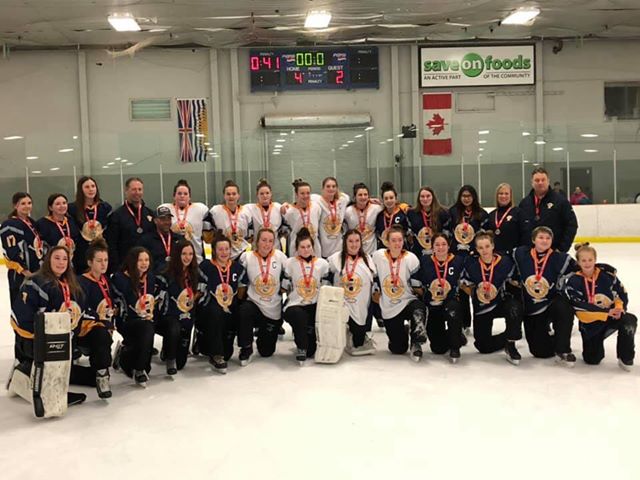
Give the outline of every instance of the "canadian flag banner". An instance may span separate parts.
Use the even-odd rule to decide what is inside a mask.
[[[450,155],[452,151],[451,126],[452,93],[427,93],[423,94],[423,155]]]

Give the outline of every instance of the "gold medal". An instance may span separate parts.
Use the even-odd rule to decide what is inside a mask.
[[[265,280],[262,275],[257,277],[254,281],[254,286],[256,291],[261,298],[265,300],[270,300],[276,292],[277,288],[276,282],[274,278],[269,274]]]
[[[335,218],[335,219],[329,216],[324,219],[323,223],[323,227],[326,233],[331,236],[336,236],[340,233],[342,228],[342,224],[337,221],[340,219]]]
[[[489,283],[487,288],[484,287],[487,282],[483,282],[476,287],[476,296],[479,302],[486,305],[491,303],[498,295],[498,291],[495,285]]]
[[[433,233],[431,227],[424,227],[418,232],[417,239],[420,245],[423,249],[428,251],[432,250],[432,245],[431,238]]]
[[[391,276],[387,276],[383,282],[383,290],[385,294],[392,302],[396,302],[404,295],[405,289],[403,284],[400,280],[396,283],[392,280]]]
[[[192,225],[186,221],[175,223],[171,226],[171,231],[177,234],[183,235],[186,240],[192,241],[193,235],[194,230]]]
[[[613,304],[613,300],[611,299],[607,296],[603,294],[595,294],[594,299],[594,304],[601,308],[603,308],[610,309]]]
[[[318,290],[317,285],[317,281],[312,278],[308,282],[303,278],[297,282],[296,287],[296,291],[301,298],[306,302],[312,303],[316,295]]]
[[[183,289],[179,295],[177,299],[177,306],[179,310],[183,313],[188,313],[193,309],[194,303],[194,299],[193,292],[190,293],[188,289]]]
[[[533,299],[540,300],[544,299],[548,295],[550,288],[550,286],[546,278],[543,277],[537,278],[536,275],[531,275],[526,279],[524,283],[526,291]]]
[[[451,285],[445,278],[443,282],[439,279],[435,279],[430,283],[429,289],[432,299],[432,303],[436,304],[441,303],[446,299],[451,290]]]
[[[357,298],[362,289],[362,281],[359,276],[353,275],[350,279],[348,275],[341,276],[341,285],[344,290],[344,294],[346,301],[354,302]]]
[[[215,299],[221,308],[222,307],[225,312],[229,312],[229,308],[233,302],[234,295],[232,289],[228,285],[220,284],[216,287],[214,294]]]
[[[79,324],[82,312],[81,308],[75,301],[71,301],[68,307],[64,301],[59,308],[59,312],[67,312],[70,314],[71,322],[71,330],[74,330]]]
[[[98,315],[99,319],[103,321],[111,321],[115,313],[115,308],[111,308],[105,298],[98,305],[96,310]]]
[[[100,222],[93,220],[91,220],[84,223],[82,227],[81,234],[84,239],[88,242],[90,242],[99,238],[102,238],[104,230]]]
[[[135,311],[138,316],[144,319],[149,320],[153,320],[153,312],[155,304],[155,299],[153,295],[149,294],[145,294],[138,299],[135,305]]]
[[[471,243],[475,236],[475,231],[473,227],[468,223],[461,223],[456,226],[454,230],[454,235],[459,244],[467,245]]]

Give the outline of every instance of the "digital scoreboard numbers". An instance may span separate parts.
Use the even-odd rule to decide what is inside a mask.
[[[297,49],[251,50],[249,58],[251,77],[251,91],[331,89],[379,88],[378,55],[377,46],[367,48]]]

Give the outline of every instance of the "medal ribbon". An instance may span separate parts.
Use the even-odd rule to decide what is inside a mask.
[[[448,257],[444,264],[443,273],[440,273],[440,268],[442,265],[437,259],[434,254],[431,258],[434,265],[438,281],[442,289],[444,289],[446,282],[446,278],[450,257]]]
[[[224,293],[227,293],[229,288],[229,283],[231,270],[229,261],[227,261],[227,265],[225,267],[221,267],[215,260],[212,260],[212,263],[216,266],[222,286]],[[224,273],[227,276],[223,276]]]
[[[465,209],[462,220],[463,225],[463,229],[466,231],[468,228],[469,223],[467,220],[467,218],[471,219],[473,214],[472,210],[469,210]]]
[[[298,257],[299,265],[300,265],[304,283],[306,288],[309,288],[312,282],[315,263],[315,257],[313,257],[309,263],[311,267],[308,276],[306,273],[306,268],[305,264],[307,263],[302,258]]]
[[[540,218],[540,208],[541,198],[534,194],[535,213],[536,217]]]
[[[337,203],[334,199],[334,201],[327,202],[330,210],[330,216],[332,224],[337,224]]]
[[[240,210],[240,206],[236,206],[236,210],[233,214],[230,209],[225,205],[224,204],[224,208],[226,212],[229,219],[231,230],[233,234],[236,234],[237,232],[238,227],[237,222],[237,218]]]
[[[536,281],[540,281],[542,277],[546,267],[548,260],[551,256],[552,250],[550,249],[543,258],[539,260],[536,255],[535,249],[531,249],[531,256],[533,260],[534,264],[535,274]]]
[[[399,283],[400,277],[400,269],[402,258],[402,254],[394,261],[390,253],[387,253],[388,257],[389,266],[391,279],[394,286],[397,287]],[[394,265],[397,261],[397,266],[394,272]]]
[[[499,214],[497,208],[496,211],[496,216],[495,221],[496,229],[500,229],[501,226],[509,213],[513,208],[514,207],[510,207],[503,215],[500,219],[498,218]]]
[[[345,263],[345,270],[348,280],[351,281],[355,273],[355,271],[357,267],[358,262],[361,258],[357,255],[354,260],[352,262],[352,267],[353,268],[349,269],[349,256],[348,256]]]
[[[308,228],[310,224],[311,207],[310,203],[306,210],[307,214],[305,216],[305,211],[300,206],[299,208],[296,204],[296,207],[298,210],[301,217],[303,223],[303,227],[304,227]]]
[[[54,220],[54,222],[65,241],[65,244],[70,248],[73,243],[73,241],[70,235],[70,227],[66,216],[61,224]]]
[[[85,218],[87,223],[89,223],[89,227],[93,229],[95,227],[97,220],[97,204],[95,204],[91,207],[87,208],[85,208],[84,213]],[[93,214],[91,218],[88,214],[88,212],[93,212]]]
[[[366,229],[366,217],[367,211],[369,207],[368,203],[364,210],[361,210],[356,207],[357,213],[358,213],[359,223],[359,231],[364,234]]]
[[[423,209],[421,212],[423,220],[424,227],[428,227],[428,228],[432,229],[431,222],[431,215],[426,213]]]
[[[181,211],[177,205],[178,204],[174,204],[174,207],[176,214],[177,219],[177,223],[180,229],[184,231],[187,221],[187,217],[188,211],[190,207],[190,203],[182,210],[185,213],[182,217],[180,213]]]
[[[386,211],[385,211],[383,216],[384,228],[385,232],[393,223],[393,219],[398,212],[400,210],[396,208],[389,217]],[[387,223],[387,219],[389,220]]]
[[[141,304],[144,310],[146,311],[147,303],[146,297],[147,293],[147,278],[146,273],[143,278],[142,280],[141,278],[142,284],[142,296],[138,295],[138,299],[141,300]]]
[[[31,231],[33,234],[38,245],[41,245],[42,241],[39,235],[33,226],[28,218],[25,220],[17,216],[13,218],[16,218],[26,225]]]
[[[169,257],[171,253],[171,233],[168,233],[165,241],[165,238],[160,230],[156,230],[163,244],[164,249],[166,254],[166,257]]]
[[[259,263],[260,272],[263,284],[267,284],[269,276],[269,270],[270,260],[273,254],[272,251],[265,260],[256,250],[254,253],[258,259]],[[267,265],[262,266],[264,261]]]
[[[270,217],[273,206],[273,202],[270,202],[269,205],[268,210],[266,210],[266,215],[265,212],[264,206],[259,206],[263,221],[263,227],[268,228],[270,228]]]
[[[482,280],[483,288],[486,292],[489,292],[493,282],[494,272],[494,268],[497,263],[497,258],[494,258],[488,267],[479,257],[479,264],[480,262]],[[490,272],[488,278],[484,275],[488,271]]]
[[[131,215],[134,219],[135,223],[138,228],[141,228],[142,218],[142,206],[140,203],[137,208],[137,212],[135,215],[134,213],[130,206],[128,202],[125,201],[125,206]]]
[[[70,290],[69,286],[67,282],[63,280],[58,280],[59,283],[61,287],[63,295],[65,307],[70,311],[71,309],[71,297]]]
[[[90,272],[85,275],[91,280],[98,284],[101,291],[103,297],[107,304],[109,309],[113,309],[113,303],[110,295],[110,291],[107,279],[105,275],[101,275],[99,279],[95,279]]]
[[[586,277],[584,277],[585,288],[587,295],[588,299],[588,303],[595,304],[596,284],[599,272],[597,269],[590,280]],[[591,284],[591,289],[590,287]]]
[[[189,275],[189,273],[186,269],[184,272],[184,281],[185,289],[187,290],[187,294],[189,298],[189,299],[193,299],[194,295]]]

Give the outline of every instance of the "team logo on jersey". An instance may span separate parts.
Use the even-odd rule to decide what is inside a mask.
[[[177,234],[183,235],[186,240],[192,241],[194,229],[192,225],[189,222],[186,221],[174,223],[171,227],[172,231]]]
[[[345,300],[351,303],[355,302],[358,296],[362,289],[362,281],[360,277],[356,275],[353,275],[350,280],[347,275],[341,276],[341,286],[343,287]]]
[[[313,277],[308,284],[307,284],[302,277],[296,284],[296,289],[297,293],[301,296],[304,301],[311,303],[317,295],[318,289],[317,282]]]
[[[136,314],[141,318],[148,320],[153,320],[153,312],[155,304],[155,300],[154,296],[150,294],[146,294],[145,296],[138,299],[135,305],[134,309]]]
[[[485,281],[476,287],[476,296],[479,302],[486,305],[491,303],[498,295],[498,291],[494,284],[489,284],[488,288],[485,288]]]
[[[238,229],[234,232],[233,232],[231,228],[225,230],[225,235],[230,241],[232,248],[237,250],[242,248],[242,245],[244,240],[244,236],[242,231]]]
[[[103,237],[104,230],[100,222],[96,221],[87,221],[82,225],[81,235],[86,241],[90,242],[99,238]]]
[[[433,232],[430,227],[424,227],[418,232],[417,239],[419,243],[424,250],[432,250],[432,243],[431,239]]]
[[[384,247],[388,248],[389,247],[388,238],[389,234],[389,230],[387,229],[385,229],[382,233],[380,237],[382,244],[383,242]]]
[[[327,216],[323,222],[323,227],[325,231],[328,235],[336,236],[336,235],[340,234],[342,227],[341,219],[336,216],[335,221],[331,216]]]
[[[259,275],[254,282],[254,286],[256,291],[261,298],[262,299],[268,301],[276,294],[277,290],[277,283],[273,276],[269,275],[266,281],[262,279],[262,275]]]
[[[456,226],[454,230],[454,235],[459,244],[467,245],[470,244],[473,240],[475,236],[475,231],[473,227],[469,224],[461,223]]]
[[[361,235],[363,243],[364,242],[370,240],[374,233],[374,230],[369,224],[365,225],[363,230],[360,230]]]
[[[71,324],[71,330],[75,329],[79,324],[82,312],[80,307],[76,301],[72,301],[68,309],[63,301],[58,311],[61,312],[67,312],[70,314]]]
[[[214,294],[215,298],[220,307],[226,312],[229,313],[229,306],[232,304],[234,295],[233,289],[229,286],[225,287],[221,284],[216,287]]]
[[[605,308],[607,309],[611,307],[614,301],[607,296],[603,294],[596,294],[594,297],[594,304],[599,307],[601,308]]]
[[[451,286],[449,282],[445,279],[443,284],[439,279],[434,279],[431,283],[429,287],[429,291],[431,295],[432,299],[431,304],[439,304],[443,302],[447,297],[451,290]]]
[[[193,293],[190,297],[188,290],[184,288],[179,295],[176,302],[178,308],[182,313],[186,313],[190,312],[193,308],[195,299]]]
[[[43,241],[39,238],[41,237],[36,237],[34,240],[32,247],[38,260],[41,260],[44,256],[44,246]]]
[[[103,321],[111,321],[116,312],[115,307],[110,309],[107,302],[104,298],[98,305],[96,310],[98,315],[99,319]]]
[[[391,300],[392,303],[397,303],[403,295],[405,291],[405,287],[401,280],[398,280],[397,284],[394,283],[391,276],[387,276],[384,280],[382,285],[383,291],[387,297]]]
[[[538,280],[535,275],[531,275],[524,281],[525,288],[527,292],[533,299],[537,300],[541,300],[545,298],[548,294],[550,290],[550,286],[546,278],[542,277]]]
[[[72,258],[76,247],[75,243],[73,239],[69,237],[63,237],[58,241],[57,245],[59,246],[63,246],[69,249],[70,255],[70,259]]]

